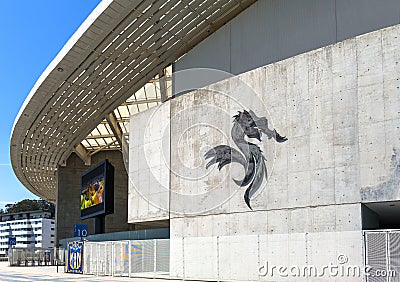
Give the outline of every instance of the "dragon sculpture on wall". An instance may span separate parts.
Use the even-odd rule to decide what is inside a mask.
[[[280,135],[276,130],[272,130],[268,128],[268,121],[266,117],[257,117],[253,111],[249,111],[243,110],[243,112],[239,111],[237,115],[233,116],[233,126],[231,132],[232,139],[240,151],[227,145],[219,145],[209,150],[205,155],[206,160],[212,158],[206,165],[206,170],[214,164],[218,163],[219,170],[226,165],[235,162],[241,164],[245,170],[245,175],[243,180],[233,180],[238,186],[243,187],[248,186],[245,192],[244,197],[245,202],[252,211],[250,200],[260,187],[264,179],[267,179],[267,169],[265,163],[265,159],[259,146],[246,140],[245,135],[249,138],[255,138],[261,142],[262,134],[265,134],[269,139],[273,138],[280,143],[287,141],[286,137]]]

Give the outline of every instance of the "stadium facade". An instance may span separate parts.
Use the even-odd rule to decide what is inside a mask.
[[[359,281],[381,275],[382,281],[396,281],[387,274],[397,274],[400,203],[400,62],[400,1],[344,0],[321,1],[311,0],[249,1],[241,0],[143,1],[103,0],[68,42],[38,80],[16,119],[11,139],[11,160],[16,175],[30,191],[57,204],[56,232],[58,241],[73,236],[73,224],[86,223],[93,229],[91,220],[80,221],[81,174],[107,158],[114,167],[114,213],[105,218],[105,233],[162,228],[169,228],[169,276],[177,278],[231,281],[327,280],[344,279]],[[331,266],[342,272],[323,272]]]

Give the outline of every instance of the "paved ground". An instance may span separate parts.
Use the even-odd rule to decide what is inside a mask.
[[[67,282],[82,281],[91,282],[114,281],[118,281],[137,282],[141,281],[146,282],[164,282],[169,281],[164,279],[152,279],[138,278],[116,277],[99,277],[90,275],[70,274],[63,272],[63,267],[59,267],[59,272],[57,273],[56,267],[52,266],[21,267],[9,267],[8,262],[0,262],[0,281],[59,281]],[[176,280],[169,280],[172,281],[178,281]]]

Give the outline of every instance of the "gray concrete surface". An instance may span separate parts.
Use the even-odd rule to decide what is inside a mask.
[[[175,63],[175,71],[193,68],[213,68],[225,71],[237,75],[264,65],[279,61],[308,51],[344,40],[362,34],[400,23],[400,0],[327,0],[323,1],[313,0],[263,0],[258,1],[186,54]]]
[[[161,138],[157,133],[138,136],[145,141],[138,148],[152,147],[152,154],[140,159],[141,165],[148,164],[150,173],[159,173],[155,166],[151,165],[165,147],[170,148],[170,182],[162,179],[158,186],[169,186],[171,253],[170,273],[171,277],[250,281],[259,280],[258,268],[265,259],[272,265],[314,265],[318,267],[336,263],[339,254],[344,254],[350,265],[363,265],[363,253],[361,204],[370,201],[400,201],[399,189],[400,113],[399,83],[400,79],[400,24],[290,58],[280,62],[264,66],[176,98],[161,107],[170,108],[170,131]],[[278,144],[264,136],[259,145],[266,159],[268,178],[262,190],[253,197],[251,211],[243,200],[244,189],[237,186],[232,179],[243,179],[243,166],[230,164],[220,170],[214,165],[206,170],[204,152],[218,145],[228,145],[236,149],[231,137],[232,116],[245,109],[254,111],[257,115],[267,117],[272,128],[288,138],[287,142]],[[157,187],[149,182],[141,182],[144,192]],[[140,123],[132,117],[131,126],[147,127],[144,120]],[[154,146],[155,140],[162,140],[167,143]],[[336,277],[324,277],[324,281],[333,281]],[[308,281],[301,276],[295,281]],[[219,198],[225,192],[228,197]],[[355,277],[352,281],[362,281]]]
[[[63,267],[59,267],[59,271],[57,274],[57,269],[55,266],[27,267],[9,267],[7,262],[0,262],[0,281],[4,282],[19,281],[61,281],[65,282],[82,281],[94,282],[109,281],[127,281],[131,282],[150,281],[158,282],[167,281],[166,279],[138,278],[118,277],[109,277],[101,276],[101,277],[89,275],[63,273]]]

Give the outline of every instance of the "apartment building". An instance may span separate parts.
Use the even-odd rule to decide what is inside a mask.
[[[40,211],[32,211],[4,214],[0,215],[0,256],[6,256],[8,251],[8,238],[11,236],[15,236],[17,241],[16,248],[52,248],[54,245],[55,221],[50,212],[38,210]]]

